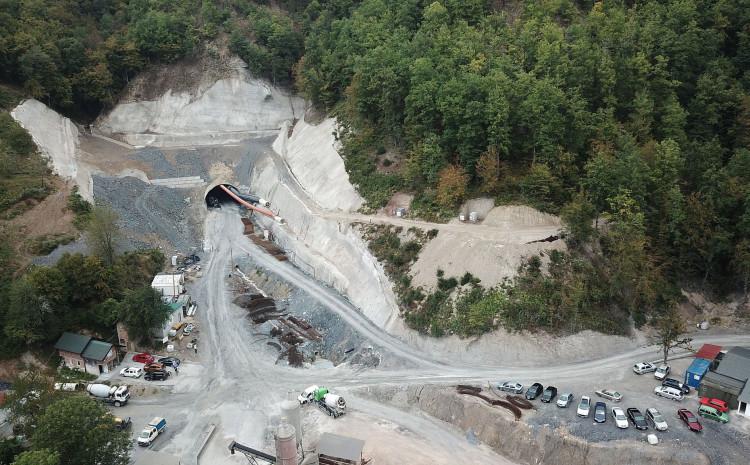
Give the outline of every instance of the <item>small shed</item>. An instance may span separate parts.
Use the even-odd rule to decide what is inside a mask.
[[[699,387],[702,379],[711,366],[711,361],[701,358],[696,358],[687,369],[685,373],[685,384],[695,389]]]
[[[318,460],[320,465],[362,465],[363,461],[362,451],[364,446],[364,441],[359,439],[342,436],[330,433],[324,433],[321,436],[318,446]]]
[[[710,361],[715,360],[722,349],[720,346],[711,344],[703,344],[703,345],[694,356],[698,359],[704,359]]]
[[[159,273],[153,278],[151,286],[165,297],[176,297],[185,292],[184,283],[184,273]]]
[[[738,399],[745,386],[745,382],[713,371],[708,371],[705,375],[702,380],[698,390],[699,396],[717,398],[726,401],[730,408],[734,409],[739,407]]]

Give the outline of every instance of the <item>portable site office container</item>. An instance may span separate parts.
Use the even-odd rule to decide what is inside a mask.
[[[712,363],[708,360],[700,358],[696,358],[685,372],[685,384],[695,389],[699,387],[702,379],[708,370],[711,364]]]

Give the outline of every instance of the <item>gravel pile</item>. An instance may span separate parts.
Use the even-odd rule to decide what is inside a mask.
[[[207,172],[203,163],[204,158],[209,158],[205,152],[210,152],[212,148],[202,148],[193,150],[183,149],[177,150],[174,156],[175,163],[169,161],[163,151],[160,148],[148,147],[138,150],[135,154],[135,158],[151,166],[154,178],[164,178],[194,176],[200,176],[207,179]]]
[[[147,184],[133,177],[113,178],[93,176],[94,186],[94,196],[97,202],[102,202],[110,205],[118,212],[126,241],[131,249],[141,247],[147,244],[153,246],[159,243],[152,243],[151,238],[163,240],[170,244],[173,249],[185,252],[201,244],[197,233],[189,221],[187,209],[189,205],[185,200],[188,196],[185,191]]]

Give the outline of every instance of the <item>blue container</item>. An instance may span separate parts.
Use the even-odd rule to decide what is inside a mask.
[[[686,371],[685,376],[685,384],[695,389],[699,387],[702,379],[708,370],[711,364],[712,363],[708,360],[700,358],[696,358],[689,367]]]

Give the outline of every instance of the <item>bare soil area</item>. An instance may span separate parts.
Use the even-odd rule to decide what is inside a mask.
[[[437,284],[437,269],[443,270],[446,276],[460,277],[467,272],[480,279],[483,286],[491,287],[515,275],[518,267],[525,259],[544,251],[555,249],[561,250],[565,248],[564,241],[559,239],[549,242],[525,243],[512,233],[533,228],[547,229],[550,236],[556,235],[561,225],[559,218],[546,214],[525,206],[499,206],[486,211],[490,202],[479,200],[467,203],[463,208],[469,211],[478,211],[482,219],[481,224],[474,225],[479,231],[485,227],[492,227],[500,233],[507,232],[506,238],[499,235],[468,235],[458,231],[441,230],[438,236],[426,244],[411,269],[414,286],[422,286],[427,289],[433,289]],[[458,220],[454,220],[451,224],[460,224]],[[471,228],[472,224],[466,224],[466,229]]]

